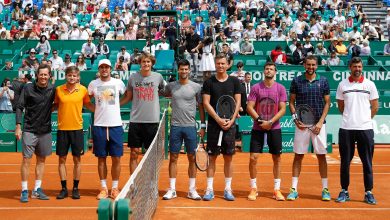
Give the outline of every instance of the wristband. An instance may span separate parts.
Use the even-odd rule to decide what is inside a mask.
[[[205,129],[206,128],[206,124],[205,123],[201,123],[200,126],[201,129]]]
[[[298,118],[296,113],[292,114],[292,116],[293,120],[297,120]]]
[[[268,121],[272,127],[273,124],[273,121],[271,120]]]

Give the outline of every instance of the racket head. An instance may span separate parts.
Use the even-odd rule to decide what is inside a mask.
[[[296,107],[296,109],[297,119],[303,123],[304,125],[304,127],[312,127],[316,124],[316,120],[315,116],[314,111],[309,105],[300,105]]]
[[[202,141],[199,143],[197,148],[195,152],[195,163],[198,169],[198,170],[202,171],[206,171],[208,167],[209,163],[209,157],[207,152],[204,146],[204,142],[202,138]]]
[[[256,111],[262,120],[267,121],[271,120],[277,113],[278,111],[278,106],[275,101],[275,100],[269,97],[264,97],[260,99],[260,100],[256,105]]]
[[[226,95],[222,95],[218,100],[216,106],[216,112],[220,118],[229,119],[230,119],[233,117],[235,110],[236,104],[235,100],[232,96]]]
[[[3,129],[8,132],[11,131],[15,131],[16,126],[15,121],[16,123],[15,114],[11,114],[5,113],[1,116],[0,122]]]

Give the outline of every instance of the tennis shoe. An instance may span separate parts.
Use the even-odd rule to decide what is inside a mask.
[[[24,203],[28,202],[28,190],[23,190],[21,193],[20,202]]]
[[[114,199],[118,196],[120,192],[118,188],[112,188],[111,191],[110,198]]]
[[[248,200],[253,201],[255,201],[256,200],[258,195],[257,188],[252,188],[248,196]]]
[[[97,196],[98,201],[99,200],[108,198],[108,189],[106,188],[102,188],[100,192]]]
[[[214,199],[214,191],[211,189],[207,189],[204,196],[203,195],[203,200],[206,201],[210,201]]]
[[[201,198],[199,194],[198,194],[196,190],[190,190],[188,193],[187,197],[190,199],[195,200],[201,200]]]
[[[364,200],[367,204],[376,205],[377,201],[375,200],[374,195],[370,192],[372,191],[368,191],[365,193],[365,197]]]
[[[78,188],[73,188],[72,193],[72,199],[80,199],[80,194]]]
[[[68,197],[68,193],[67,189],[62,189],[58,195],[57,195],[56,199],[63,199],[67,197]]]
[[[338,198],[337,198],[336,202],[343,203],[347,201],[350,201],[350,199],[348,191],[345,191],[343,188],[342,190],[339,194]]]
[[[176,191],[173,189],[168,189],[167,193],[163,196],[163,200],[170,200],[177,197]]]
[[[42,188],[38,188],[37,190],[33,190],[31,196],[32,199],[47,200],[49,200],[49,197],[43,192]]]
[[[295,201],[299,196],[298,197],[298,192],[294,189],[296,188],[292,188],[291,187],[290,192],[287,197],[287,200],[291,201]]]
[[[274,199],[278,201],[285,201],[285,197],[283,195],[280,190],[274,190],[273,196],[273,200]]]
[[[322,191],[322,201],[330,201],[331,199],[330,193],[328,189],[326,188],[325,187]]]
[[[225,189],[224,192],[224,199],[228,201],[234,201],[235,199],[234,195],[233,194],[231,189]]]

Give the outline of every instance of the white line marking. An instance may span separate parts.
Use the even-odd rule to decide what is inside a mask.
[[[233,160],[233,165],[236,166],[248,166],[249,162],[249,160],[248,159],[248,163],[239,163],[235,164]],[[390,167],[390,164],[373,164],[373,166],[382,167]],[[302,167],[313,167],[313,166],[317,167],[319,165],[317,164],[303,164]],[[0,166],[19,166],[22,164],[18,163],[16,164],[0,164]],[[273,166],[273,164],[264,164],[258,163],[258,165],[256,165],[260,167],[265,166]],[[83,166],[97,166],[97,162],[96,164],[80,164]],[[180,166],[184,166],[189,164],[187,163],[179,163],[176,165]],[[293,165],[289,164],[285,164],[280,166],[284,167],[290,167]],[[58,166],[58,164],[45,164],[45,166]],[[120,166],[124,167],[128,167],[128,164],[123,164]],[[65,164],[68,166],[73,166],[73,164]],[[217,164],[217,166],[223,166],[223,164]],[[31,166],[35,166],[37,164],[33,164],[32,162]],[[112,164],[107,163],[107,165],[111,166]],[[351,164],[351,166],[354,166],[354,164]],[[327,164],[330,165],[334,165],[332,164]]]
[[[79,207],[81,206],[73,207],[60,207],[56,206],[54,207],[0,207],[0,211],[3,210],[34,210],[51,209],[68,209],[66,210],[72,209],[76,210],[85,209],[97,209],[97,207]]]
[[[158,208],[173,209],[197,209],[224,210],[283,210],[287,211],[296,210],[308,210],[312,211],[314,210],[321,211],[325,210],[342,211],[348,210],[353,211],[386,211],[390,210],[390,208],[339,208],[324,208],[320,207],[316,208],[317,207],[307,208],[284,208],[280,207],[262,208],[247,208],[227,207],[198,207],[200,206],[192,207],[181,207],[173,206],[175,207],[169,206],[165,206],[167,207],[160,207]]]
[[[0,172],[0,174],[20,174],[20,171],[15,171],[9,172],[3,171],[5,172]],[[300,172],[303,174],[319,174],[318,170],[317,172]],[[244,172],[232,172],[235,174],[249,174],[248,170]],[[378,173],[376,172],[373,174],[378,175],[390,175],[390,171],[389,173]],[[97,172],[83,172],[82,170],[82,174],[97,174]],[[358,173],[356,172],[354,173],[352,172],[349,174],[354,175],[361,175],[364,173],[360,172]],[[271,174],[274,172],[256,172],[259,174]],[[184,172],[176,172],[179,174],[185,174],[189,173],[186,171],[182,171]],[[328,174],[335,174],[339,175],[339,172],[328,172]],[[58,172],[51,171],[53,172],[44,172],[47,173],[54,174],[58,174]],[[127,174],[130,172],[122,171],[120,172],[123,174]],[[291,172],[280,172],[283,174],[291,174]],[[217,174],[222,174],[225,172],[214,172]],[[169,172],[163,172],[160,172],[160,174],[166,174]]]

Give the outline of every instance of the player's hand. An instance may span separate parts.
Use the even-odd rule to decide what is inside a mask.
[[[239,112],[243,112],[243,108],[241,106],[239,109]]]
[[[217,118],[219,119],[216,120],[219,126],[224,130],[226,130],[224,128],[227,124],[228,123],[228,119]]]
[[[262,123],[260,124],[259,122],[259,126],[264,130],[270,130],[272,128],[272,124],[268,121],[261,120]]]
[[[305,125],[300,121],[298,120],[294,120],[295,125],[299,128],[298,129],[302,130],[307,129],[303,126]]]
[[[222,129],[224,130],[228,130],[232,127],[235,122],[234,120],[227,120],[228,123],[227,124],[225,127],[225,128]]]
[[[8,87],[6,86],[5,87],[4,85],[3,90],[5,93],[8,89]]]
[[[17,125],[16,129],[15,130],[15,136],[17,140],[20,140],[22,137],[22,131],[20,127],[20,125]]]
[[[199,136],[202,138],[204,138],[205,133],[205,129],[203,128],[202,127],[199,131]]]
[[[312,132],[317,135],[319,134],[323,125],[323,123],[322,122],[318,122],[312,129]]]

